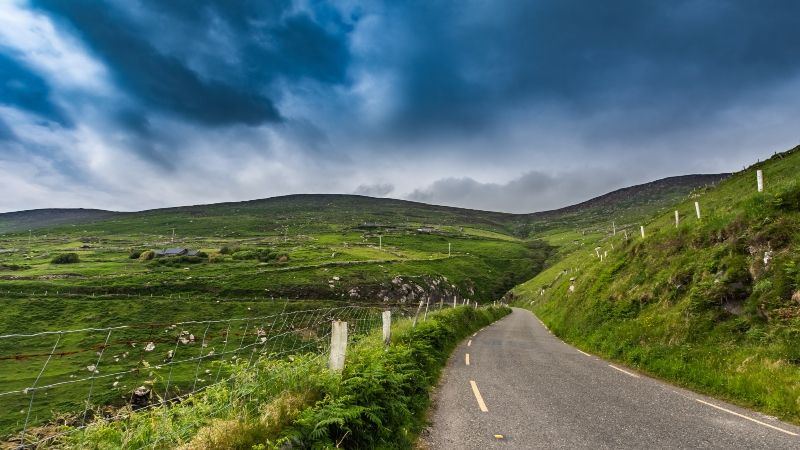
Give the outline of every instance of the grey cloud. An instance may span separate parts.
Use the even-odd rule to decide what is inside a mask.
[[[38,115],[43,118],[57,123],[63,126],[71,126],[72,122],[52,99],[51,89],[45,79],[10,56],[0,52],[0,104],[4,104]],[[7,137],[10,130],[6,130]]]
[[[527,213],[554,209],[576,203],[633,183],[624,177],[622,172],[603,170],[585,170],[556,175],[534,171],[528,172],[506,183],[483,183],[469,177],[440,179],[426,187],[415,190],[407,195],[407,199],[428,203],[448,205],[477,209],[521,213]]]
[[[353,192],[353,194],[374,197],[385,197],[394,191],[395,187],[391,184],[382,184],[362,184],[357,187]]]

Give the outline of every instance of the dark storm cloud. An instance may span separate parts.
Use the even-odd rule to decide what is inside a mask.
[[[119,3],[77,0],[68,2],[40,0],[34,4],[54,17],[67,21],[99,57],[109,66],[121,88],[144,108],[166,111],[205,125],[258,124],[282,121],[282,116],[269,93],[269,83],[279,76],[300,78],[307,77],[326,82],[342,82],[347,56],[347,49],[341,38],[347,27],[339,27],[337,35],[329,33],[305,14],[288,12],[288,2],[209,2],[200,4],[193,1],[163,2],[143,2],[142,17],[153,21],[139,24]],[[202,47],[207,38],[206,34],[216,20],[226,21],[231,32],[230,47],[218,46],[199,63],[204,68],[209,68],[207,73],[193,68],[189,61],[197,47]],[[179,48],[159,48],[159,38],[176,30],[185,33],[179,41]],[[222,74],[214,73],[213,65],[225,66],[226,72]],[[227,67],[225,60],[231,56],[241,58]]]
[[[246,92],[218,81],[206,80],[174,57],[163,54],[148,41],[146,32],[134,29],[131,22],[112,5],[89,1],[76,0],[67,2],[43,0],[36,2],[37,6],[69,22],[100,57],[109,64],[121,86],[146,106],[166,110],[209,125],[221,125],[240,122],[250,124],[279,120],[281,116],[268,98]]]
[[[576,0],[444,0],[374,1],[352,0],[21,0],[0,5],[0,156],[14,154],[14,162],[36,174],[45,169],[65,179],[86,179],[85,190],[101,185],[140,206],[189,203],[259,197],[296,192],[354,192],[373,196],[397,195],[425,201],[499,210],[524,211],[561,206],[618,187],[678,173],[729,171],[755,158],[795,145],[800,108],[800,34],[796,33],[800,2],[789,0],[674,0],[617,0],[605,3]],[[30,190],[31,177],[18,175],[18,185]],[[87,204],[119,210],[119,205]]]
[[[0,120],[0,141],[10,141],[15,139],[15,135],[11,129],[3,120]]]
[[[800,65],[800,36],[795,32],[800,3],[788,0],[767,2],[678,0],[673,2],[630,0],[607,2],[588,2],[576,0],[545,0],[533,2],[407,2],[395,9],[410,17],[408,52],[393,62],[401,67],[402,104],[390,126],[395,131],[399,125],[409,134],[417,137],[422,129],[441,133],[443,125],[459,132],[479,132],[496,121],[495,113],[514,108],[558,107],[579,118],[602,114],[609,108],[643,112],[612,123],[603,122],[594,133],[599,136],[614,135],[619,127],[646,127],[651,134],[694,125],[697,120],[721,110],[747,95],[754,95],[797,76]]]
[[[0,52],[0,105],[4,104],[36,115],[64,126],[70,126],[71,122],[59,106],[54,103],[51,96],[51,90],[48,84],[42,77],[13,58]],[[13,136],[12,132],[0,122],[0,136]]]

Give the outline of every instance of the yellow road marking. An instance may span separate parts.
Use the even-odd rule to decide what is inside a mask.
[[[470,347],[471,346],[472,340],[469,340],[467,346],[468,347]]]
[[[501,434],[494,434],[494,437],[497,439],[504,439],[504,436]]]
[[[798,434],[766,423],[746,416],[727,409],[704,401],[699,399],[695,399],[696,401],[701,403],[742,418],[772,429],[779,431],[792,436],[798,436]]]
[[[639,378],[639,375],[629,372],[613,365],[609,364],[609,367],[626,374],[630,376],[635,378]]]
[[[470,356],[468,352],[465,356],[465,362],[468,367],[470,364]]]
[[[478,403],[479,407],[482,412],[488,412],[488,408],[487,408],[481,395],[475,382],[475,381],[470,380],[471,387],[474,394]]]
[[[579,349],[575,349],[578,351],[583,354],[587,356],[591,356],[591,355]]]

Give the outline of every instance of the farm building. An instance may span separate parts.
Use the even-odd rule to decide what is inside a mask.
[[[198,256],[198,250],[192,250],[188,248],[169,248],[162,250],[155,250],[155,257],[163,257],[186,256]]]

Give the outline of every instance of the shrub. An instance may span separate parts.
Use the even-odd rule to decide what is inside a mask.
[[[232,249],[228,246],[224,246],[219,249],[219,253],[223,255],[227,255],[233,253]]]
[[[139,260],[143,261],[147,261],[152,260],[155,256],[155,252],[151,250],[147,250],[147,251],[142,252],[139,257]]]
[[[64,253],[66,254],[61,254],[54,257],[51,261],[51,263],[56,264],[66,264],[77,263],[80,261],[79,257],[77,253]]]
[[[255,250],[244,250],[236,251],[233,255],[233,260],[258,260],[262,262],[266,262],[278,259],[279,255],[270,249],[257,249]],[[288,260],[288,255],[281,255],[286,256],[286,260]]]
[[[206,252],[200,251],[199,250],[196,256],[200,258],[208,258],[209,256]]]
[[[177,256],[175,257],[169,257],[159,258],[153,261],[151,264],[158,266],[178,267],[187,264],[195,264],[202,263],[207,260],[198,256]]]
[[[132,259],[139,259],[143,251],[139,250],[132,250],[129,255],[129,258]]]

